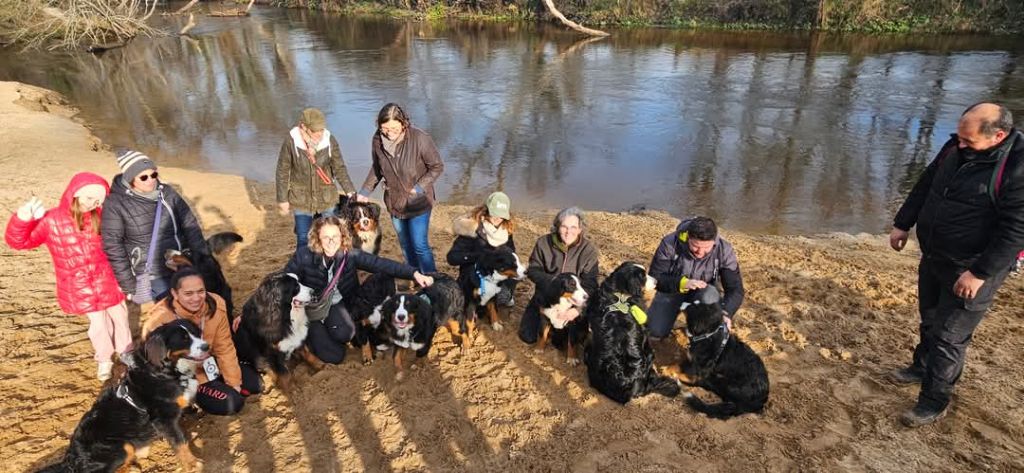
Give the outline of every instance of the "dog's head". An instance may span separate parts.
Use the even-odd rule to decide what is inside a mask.
[[[195,361],[201,361],[210,356],[208,343],[201,338],[202,334],[199,328],[193,322],[183,319],[178,319],[158,327],[148,335],[143,345],[143,354],[146,362],[155,367],[162,368],[170,366],[175,366],[180,358]]]
[[[176,271],[182,267],[193,266],[193,263],[190,257],[189,249],[184,252],[174,249],[167,249],[164,254],[165,262],[165,266],[169,268],[172,271]]]
[[[358,232],[377,232],[380,215],[380,207],[377,203],[363,202],[357,202],[349,201],[344,208],[342,215],[344,219],[348,221],[353,231]]]
[[[645,267],[638,263],[628,261],[619,265],[605,280],[602,284],[602,289],[608,292],[626,294],[632,297],[643,297],[645,294],[652,295],[656,287],[656,281],[653,277],[649,276]]]
[[[381,309],[381,314],[396,331],[412,330],[417,323],[426,323],[430,316],[430,305],[423,299],[415,295],[399,294],[389,298],[383,305]]]
[[[481,255],[476,264],[477,269],[483,276],[492,276],[496,281],[500,281],[508,279],[515,279],[520,280],[525,278],[525,273],[526,267],[522,265],[516,253],[506,247],[501,247],[494,249],[486,249]]]
[[[720,295],[715,286],[710,285],[702,289],[689,293],[688,302],[682,303],[680,310],[686,314],[687,331],[695,335],[701,335],[716,330],[724,321]]]
[[[312,300],[312,289],[300,283],[298,275],[291,273],[285,273],[282,281],[287,287],[281,292],[284,294],[290,294],[290,304],[292,308],[303,307]],[[282,298],[282,304],[286,299]]]
[[[572,273],[560,273],[548,286],[548,291],[552,291],[558,294],[558,299],[565,299],[572,305],[579,308],[585,305],[589,296],[584,289],[578,276]]]

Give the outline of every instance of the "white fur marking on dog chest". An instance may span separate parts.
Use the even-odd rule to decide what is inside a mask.
[[[300,347],[306,339],[308,331],[308,320],[304,307],[293,307],[290,312],[291,326],[291,333],[279,342],[278,348],[288,359],[292,352]]]

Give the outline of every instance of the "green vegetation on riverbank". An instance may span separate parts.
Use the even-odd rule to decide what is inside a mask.
[[[567,0],[555,0],[555,5],[571,19],[593,26],[665,26],[687,28],[756,29],[812,29],[885,33],[930,32],[941,33],[1024,33],[1024,8],[1019,0]],[[381,0],[377,1],[315,0],[270,0],[269,3],[280,6],[357,13],[385,14],[390,16],[427,18],[464,17],[502,19],[528,19],[548,16],[541,0]]]

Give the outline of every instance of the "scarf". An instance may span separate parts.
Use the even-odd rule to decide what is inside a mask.
[[[482,222],[481,226],[483,235],[491,247],[499,247],[505,244],[509,238],[509,232],[503,227],[496,227],[485,219]]]
[[[405,131],[396,138],[397,139],[392,140],[382,133],[380,134],[383,148],[388,155],[392,157],[396,156],[397,147],[405,137]]]
[[[300,134],[306,146],[305,152],[306,152],[308,158],[312,163],[316,163],[316,148],[318,141],[312,139],[312,137],[304,130],[301,128],[299,128]]]

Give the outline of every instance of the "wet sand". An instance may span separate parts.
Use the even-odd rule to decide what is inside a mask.
[[[916,338],[916,245],[899,255],[888,249],[885,236],[841,234],[801,237],[751,235],[724,231],[739,255],[748,291],[735,331],[764,358],[772,381],[770,402],[764,414],[717,422],[692,413],[677,399],[650,396],[623,407],[590,390],[583,367],[569,368],[553,349],[537,354],[514,335],[518,317],[533,288],[522,283],[512,321],[502,333],[484,329],[469,356],[462,357],[442,330],[424,367],[397,384],[390,363],[383,360],[364,367],[353,349],[345,363],[313,374],[301,366],[290,394],[273,389],[248,404],[238,417],[193,416],[184,422],[194,437],[193,450],[210,472],[377,471],[1021,471],[1024,467],[1024,367],[1019,363],[1024,344],[1022,279],[1011,279],[976,334],[953,411],[942,423],[916,430],[903,429],[894,417],[916,399],[916,389],[892,385],[883,374],[908,361]],[[0,410],[5,425],[0,434],[0,463],[5,471],[25,471],[54,461],[99,390],[84,317],[62,315],[55,301],[52,266],[47,251],[16,252],[0,246]],[[14,83],[0,83],[0,164],[6,184],[0,191],[0,208],[8,215],[33,193],[53,206],[73,172],[87,170],[111,177],[117,172],[113,156],[80,124],[68,118],[74,113],[55,93]],[[160,174],[189,198],[207,233],[234,229],[247,239],[222,260],[240,307],[263,275],[284,265],[294,244],[290,219],[274,212],[273,186],[239,177],[163,167]],[[617,213],[591,212],[591,236],[602,251],[601,270],[605,275],[624,259],[647,263],[661,237],[675,227],[676,220],[661,212]],[[449,222],[468,208],[442,205],[434,212],[431,241],[440,260],[453,239]],[[523,259],[549,222],[554,210],[523,215],[517,237]],[[167,443],[157,442],[141,468],[157,473],[178,470]],[[681,339],[659,343],[657,362],[663,366],[679,360]],[[384,255],[399,257],[392,228],[384,231]]]

